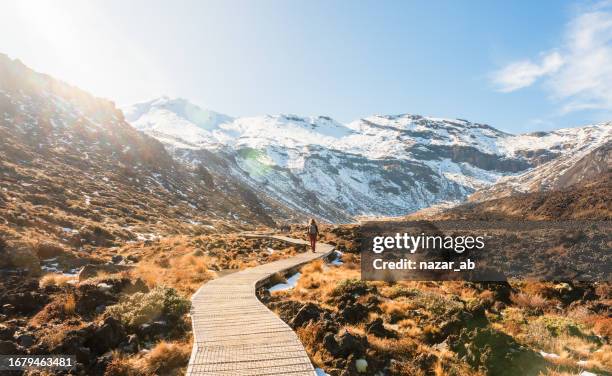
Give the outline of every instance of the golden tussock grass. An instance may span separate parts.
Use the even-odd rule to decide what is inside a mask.
[[[324,264],[323,260],[318,259],[309,263],[301,268],[301,273],[304,274],[308,274],[315,273],[315,272],[319,273],[323,272],[323,268]]]
[[[74,294],[68,294],[65,301],[63,304],[63,310],[66,315],[74,315],[76,311],[76,300]]]
[[[45,275],[40,279],[39,284],[40,288],[45,288],[48,286],[53,286],[64,287],[68,285],[77,279],[74,277],[61,274],[54,273],[50,273]]]
[[[538,294],[533,295],[522,292],[511,295],[511,299],[514,304],[519,307],[532,310],[537,309],[541,309],[543,310],[549,306],[549,302],[542,295]]]
[[[140,262],[133,272],[133,276],[142,278],[149,287],[154,287],[161,284],[172,287],[185,294],[192,294],[203,283],[214,278],[214,274],[208,270],[209,257],[199,257],[190,254],[168,258],[167,267],[154,262]]]
[[[150,374],[173,375],[182,374],[182,369],[187,366],[190,356],[192,347],[190,342],[171,342],[161,341],[148,353],[141,363],[145,371]]]

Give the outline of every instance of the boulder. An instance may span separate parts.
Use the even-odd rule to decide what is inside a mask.
[[[103,321],[102,325],[95,329],[92,335],[83,343],[92,350],[96,354],[102,354],[119,346],[126,338],[126,334],[122,324],[116,319],[112,317],[108,317]]]
[[[305,325],[312,320],[317,320],[321,315],[322,311],[316,304],[310,303],[306,303],[297,313],[294,318],[290,322],[290,327],[295,328],[300,327]]]
[[[127,353],[134,354],[138,352],[139,350],[139,341],[137,335],[133,334],[127,336],[127,338],[121,346],[123,351]]]
[[[10,315],[14,313],[15,311],[15,307],[11,304],[3,304],[2,307],[2,312],[3,312],[8,315]]]
[[[335,336],[334,333],[329,332],[327,333],[326,333],[323,339],[323,345],[326,350],[333,355],[338,354],[339,352],[339,346]]]
[[[167,322],[162,320],[158,320],[150,323],[146,323],[139,326],[137,333],[141,338],[153,339],[154,338],[161,337],[168,334],[172,329]]]
[[[54,347],[49,349],[49,353],[56,354],[68,354],[75,355],[77,359],[77,362],[84,364],[89,364],[92,360],[92,355],[90,349],[84,346],[84,342],[90,337],[95,326],[91,325],[82,329],[69,331],[65,333],[64,337],[61,342]]]
[[[87,279],[95,277],[98,273],[98,269],[95,265],[89,264],[82,267],[78,274],[78,278],[79,282],[81,282]]]
[[[9,340],[13,339],[13,337],[16,331],[16,327],[3,324],[0,324],[0,340]]]
[[[364,305],[360,303],[356,303],[354,304],[350,304],[343,308],[339,313],[341,319],[345,322],[351,324],[355,324],[363,321],[368,318],[369,314],[368,308]]]
[[[65,252],[64,248],[60,245],[55,243],[45,241],[45,242],[38,243],[35,247],[35,251],[39,259],[47,259],[55,257],[61,255]]]
[[[79,285],[76,296],[76,311],[80,314],[89,314],[95,312],[96,308],[102,305],[107,306],[116,303],[117,298],[108,291],[100,288],[96,285],[87,283]]]
[[[290,300],[288,301],[283,301],[271,303],[269,306],[274,310],[275,310],[282,320],[286,322],[290,322],[300,309],[302,308],[303,304],[297,301]]]
[[[18,347],[16,343],[14,341],[0,340],[0,354],[18,354],[21,352]]]
[[[49,302],[49,295],[35,291],[27,291],[25,292],[8,293],[1,299],[7,303],[3,305],[2,310],[5,314],[19,313],[30,314],[39,310]]]
[[[30,333],[17,333],[14,338],[19,345],[23,347],[28,348],[33,346],[36,340],[36,338]]]
[[[397,338],[397,332],[390,330],[386,329],[381,318],[377,318],[372,321],[366,325],[366,332],[380,338]]]
[[[336,355],[346,357],[352,354],[356,356],[363,355],[367,346],[367,338],[346,331],[342,335],[336,336],[335,340],[336,340],[338,346],[336,353],[331,355]]]

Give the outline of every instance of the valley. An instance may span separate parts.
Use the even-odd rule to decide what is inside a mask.
[[[313,365],[331,376],[472,375],[608,375],[612,373],[610,293],[609,282],[559,281],[550,282],[362,281],[360,274],[360,224],[365,217],[387,220],[517,221],[611,220],[610,182],[612,123],[606,122],[547,132],[513,135],[481,123],[408,114],[371,116],[343,124],[328,116],[273,115],[234,117],[203,109],[184,99],[160,98],[122,108],[0,54],[0,354],[38,355],[68,353],[77,356],[77,369],[63,374],[112,376],[185,375],[193,346],[191,297],[205,284],[245,270],[294,257],[307,258],[308,247],[279,240],[244,236],[255,231],[306,240],[306,220],[313,217],[320,223],[320,240],[333,246],[338,259],[313,262],[300,267],[296,286],[270,292],[271,285],[285,282],[288,275],[278,273],[257,290],[258,298],[294,330]],[[582,234],[609,251],[610,239],[589,229]],[[583,250],[563,243],[554,252],[565,254]],[[14,374],[44,374],[33,370]]]

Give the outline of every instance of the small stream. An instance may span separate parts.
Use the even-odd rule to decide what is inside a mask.
[[[273,285],[268,289],[270,293],[277,291],[283,291],[291,289],[296,286],[298,281],[301,276],[301,272],[296,272],[296,273],[287,278],[286,282]],[[343,253],[339,251],[334,251],[335,259],[328,263],[335,266],[342,265],[343,263],[341,259]]]

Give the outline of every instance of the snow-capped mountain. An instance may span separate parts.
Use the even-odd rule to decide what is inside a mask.
[[[460,202],[476,191],[491,186],[503,178],[528,172],[537,166],[552,162],[562,156],[573,156],[610,138],[610,124],[529,135],[510,135],[487,125],[456,119],[445,119],[406,114],[389,116],[377,115],[342,124],[327,116],[307,117],[292,115],[271,115],[236,118],[204,110],[181,99],[163,98],[124,109],[126,118],[137,128],[157,138],[178,158],[189,164],[202,164],[214,171],[228,173],[253,188],[263,191],[293,209],[332,221],[346,221],[361,215],[400,215],[443,202]],[[214,114],[214,121],[200,121],[198,116],[185,116],[184,108],[190,108],[190,114]]]
[[[496,184],[481,190],[470,196],[470,201],[480,201],[509,196],[515,193],[535,192],[545,190],[559,190],[580,182],[595,178],[612,169],[612,121],[580,128],[562,129],[546,133],[537,133],[513,137],[509,146],[511,152],[526,155],[536,155],[543,163],[520,174],[501,178]]]

